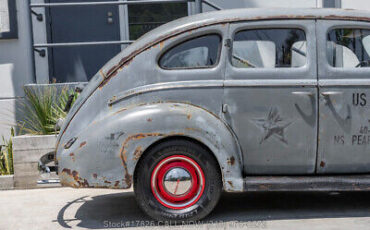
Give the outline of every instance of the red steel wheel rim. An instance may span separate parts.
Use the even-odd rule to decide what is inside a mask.
[[[205,179],[203,171],[197,162],[189,157],[182,155],[174,155],[165,158],[158,163],[151,174],[151,186],[152,192],[157,201],[167,208],[179,210],[180,209],[184,209],[193,205],[199,200],[203,193],[205,186]]]

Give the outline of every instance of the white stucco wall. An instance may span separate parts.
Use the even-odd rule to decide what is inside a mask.
[[[34,78],[33,74],[32,61],[31,55],[32,55],[29,25],[28,0],[16,0],[18,32],[18,39],[0,39],[0,137],[3,135],[7,137],[10,132],[10,126],[15,124],[16,116],[21,115],[15,113],[16,101],[23,96],[23,84],[32,83]]]
[[[342,8],[355,9],[370,10],[370,1],[368,0],[342,0],[341,5]]]

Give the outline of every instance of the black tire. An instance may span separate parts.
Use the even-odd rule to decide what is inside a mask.
[[[137,202],[139,206],[147,215],[156,220],[171,224],[186,223],[186,221],[193,221],[202,219],[212,211],[218,202],[222,191],[222,178],[218,164],[214,156],[206,149],[200,145],[192,141],[180,139],[176,139],[172,140],[166,141],[155,146],[146,153],[138,163],[134,178],[134,190]],[[178,210],[166,207],[159,202],[155,197],[151,189],[151,175],[154,169],[159,162],[167,157],[180,154],[186,156],[192,159],[200,166],[203,171],[205,180],[204,186],[204,190],[198,201],[189,207]]]

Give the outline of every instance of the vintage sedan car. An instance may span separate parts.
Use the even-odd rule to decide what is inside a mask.
[[[216,205],[222,192],[271,191],[309,191],[370,190],[370,102],[368,97],[370,90],[370,13],[362,11],[325,9],[239,9],[206,13],[180,19],[164,25],[148,33],[117,55],[96,74],[74,104],[63,125],[58,140],[56,157],[61,182],[64,186],[126,189],[133,186],[139,206],[150,216],[158,220],[195,220],[205,217]]]

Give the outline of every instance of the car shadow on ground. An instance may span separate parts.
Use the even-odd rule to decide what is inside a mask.
[[[216,208],[202,223],[206,224],[208,223],[232,221],[245,222],[255,221],[276,220],[302,219],[319,218],[360,217],[370,217],[370,192],[350,192],[335,194],[312,192],[256,192],[254,193],[230,194],[223,194]],[[142,213],[136,203],[133,192],[122,193],[96,196],[89,199],[82,197],[66,204],[59,212],[57,220],[61,226],[68,228],[68,220],[64,219],[64,213],[72,203],[84,202],[75,213],[75,219],[81,222],[76,226],[87,228],[95,229],[121,227],[136,227],[146,225],[152,220]]]

